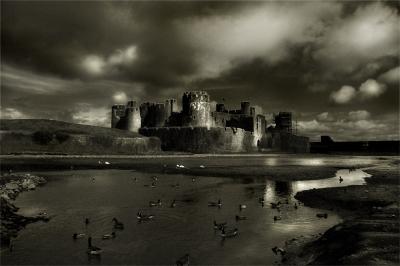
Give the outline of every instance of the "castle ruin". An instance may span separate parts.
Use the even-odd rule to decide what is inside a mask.
[[[228,110],[223,103],[211,104],[210,97],[206,91],[190,91],[184,93],[182,97],[182,108],[179,112],[176,99],[169,99],[162,103],[142,103],[139,107],[135,101],[131,101],[126,105],[114,105],[112,108],[111,127],[140,133],[145,136],[155,136],[160,138],[163,150],[185,151],[192,152],[241,152],[258,151],[264,149],[298,152],[309,152],[309,138],[294,135],[292,131],[292,112],[281,112],[274,116],[275,125],[267,126],[267,119],[262,113],[257,113],[256,108],[246,101],[241,102],[240,110]]]

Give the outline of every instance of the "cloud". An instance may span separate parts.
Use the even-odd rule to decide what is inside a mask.
[[[345,104],[349,102],[356,97],[356,90],[354,87],[345,85],[346,86],[343,86],[337,91],[332,92],[330,96],[330,97],[335,103],[340,104]]]
[[[370,117],[370,113],[368,111],[364,110],[360,110],[356,111],[351,111],[348,113],[349,119],[355,121],[360,120],[364,120],[369,118]]]
[[[393,68],[382,74],[378,77],[378,80],[389,84],[396,84],[398,85],[400,81],[400,66],[396,66],[398,67]]]
[[[328,112],[322,112],[324,113],[319,113],[321,114],[317,115],[317,119],[320,121],[333,121],[334,119],[334,117]]]
[[[106,58],[102,56],[94,55],[88,55],[83,58],[81,64],[84,71],[89,74],[96,76],[104,74],[111,74],[109,73],[117,71],[118,67],[123,66],[128,66],[136,59],[137,55],[136,46],[130,46],[126,48],[121,50],[120,49],[115,51],[110,55]]]
[[[335,91],[330,94],[330,98],[337,104],[345,104],[350,102],[354,99],[360,99],[361,101],[370,99],[378,97],[384,93],[386,89],[385,85],[380,83],[373,79],[369,79],[361,84],[358,90],[351,86],[346,85],[337,91]]]
[[[314,119],[315,120],[307,121],[298,121],[298,129],[302,131],[328,131],[329,129],[329,127],[324,124],[321,123]]]
[[[359,94],[362,100],[363,99],[368,99],[378,97],[385,92],[386,88],[385,85],[378,83],[376,80],[372,79],[368,79],[368,80],[361,84],[360,88],[359,89]]]
[[[275,64],[290,56],[291,52],[291,46],[302,44],[315,40],[324,28],[322,20],[327,20],[339,14],[340,6],[335,3],[307,3],[301,2],[286,4],[269,2],[241,9],[228,15],[217,15],[209,17],[197,17],[181,20],[176,22],[178,29],[183,32],[191,46],[195,47],[198,52],[196,56],[199,63],[202,77],[212,77],[229,68],[235,63],[260,58],[271,64]]]
[[[29,118],[29,115],[25,114],[18,110],[14,108],[1,108],[0,111],[0,118],[3,119],[14,119]]]
[[[125,92],[116,92],[113,96],[113,101],[116,103],[122,104],[126,104],[128,100],[128,97]]]
[[[73,122],[81,124],[108,127],[110,126],[110,117],[111,113],[110,108],[102,107],[93,107],[87,104],[81,104],[78,106],[79,110],[73,113],[72,116]]]
[[[315,52],[315,58],[324,62],[337,72],[352,72],[364,64],[381,57],[390,56],[397,56],[398,52],[398,37],[400,32],[398,25],[398,15],[396,9],[388,6],[381,2],[363,5],[359,5],[354,12],[333,24],[328,31],[326,31],[322,39],[320,48]]]

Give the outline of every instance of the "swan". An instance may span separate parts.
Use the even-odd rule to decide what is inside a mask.
[[[109,165],[110,165],[110,162],[106,161],[105,160],[104,164]]]
[[[112,234],[104,234],[102,237],[103,240],[111,239],[116,237],[116,233],[114,232],[110,233]]]
[[[151,201],[150,200],[149,205],[150,207],[161,206],[162,204],[162,203],[160,199],[159,198],[157,202]]]
[[[247,206],[243,204],[240,204],[239,206],[239,210],[242,211],[243,209],[247,208]]]
[[[153,219],[155,216],[151,214],[147,215],[144,215],[140,212],[138,212],[137,215],[137,219],[140,221],[147,221]]]
[[[200,165],[200,168],[204,169],[206,167],[204,165]]]
[[[123,223],[119,221],[114,217],[112,220],[114,223],[114,228],[117,229],[122,229],[120,230],[124,229],[124,225]]]
[[[89,237],[88,240],[88,246],[87,253],[90,255],[100,255],[102,253],[102,249],[98,247],[92,245],[92,237]]]
[[[83,233],[74,233],[73,235],[73,239],[77,239],[82,238],[86,235]]]
[[[221,232],[221,236],[224,238],[228,238],[237,236],[238,232],[238,229],[237,228],[230,230],[226,231],[225,228],[226,227],[223,227]]]
[[[185,255],[177,260],[176,263],[177,266],[188,266],[190,262],[190,259],[189,254],[185,254]]]
[[[227,223],[225,222],[217,223],[214,219],[213,223],[214,225],[214,229],[217,230],[221,230],[227,226]]]

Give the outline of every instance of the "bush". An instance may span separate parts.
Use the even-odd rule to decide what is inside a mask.
[[[52,141],[53,137],[53,133],[49,131],[36,131],[32,136],[33,141],[41,145],[46,145],[50,143]]]
[[[56,132],[55,135],[56,138],[59,143],[62,143],[68,140],[70,136],[69,135],[68,133],[62,132],[58,131],[60,132]]]

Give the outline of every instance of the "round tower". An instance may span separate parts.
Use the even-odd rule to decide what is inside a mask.
[[[184,126],[205,127],[210,127],[212,123],[211,119],[211,115],[210,98],[207,92],[203,91],[194,91],[190,92],[186,92],[183,97],[183,103],[184,111],[183,109],[184,119]]]
[[[141,119],[140,110],[135,101],[129,101],[127,107],[125,111],[126,129],[127,130],[133,132],[138,132],[141,127]]]

